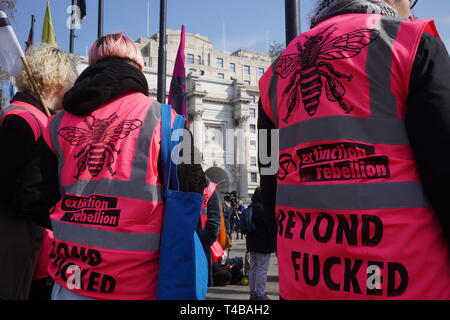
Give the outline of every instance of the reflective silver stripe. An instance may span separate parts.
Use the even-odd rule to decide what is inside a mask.
[[[37,118],[33,113],[26,109],[26,108],[12,105],[0,111],[0,126],[2,125],[4,118],[4,116],[7,112],[15,110],[21,110],[26,112],[32,116],[35,119],[38,126],[39,127],[40,135],[42,135],[43,131],[41,124]]]
[[[274,62],[272,65],[272,76],[270,80],[269,89],[269,94],[270,106],[272,110],[273,120],[274,123],[277,128],[278,126],[278,121],[279,123],[278,114],[278,80],[279,76],[276,72],[276,68],[279,61],[281,57],[281,54]]]
[[[313,118],[280,129],[280,150],[284,150],[288,148],[294,147],[302,143],[331,140],[351,140],[376,144],[405,145],[409,145],[409,141],[403,120],[393,119],[361,118],[346,116],[333,116],[329,117]]]
[[[330,210],[356,210],[410,208],[425,208],[430,207],[429,201],[424,193],[421,182],[390,182],[388,183],[372,183],[350,184],[322,185],[293,185],[277,184],[277,205],[282,206],[307,209]]]
[[[52,145],[58,160],[58,174],[60,193],[62,197],[65,195],[62,182],[62,168],[64,167],[65,161],[62,151],[58,133],[62,119],[66,111],[62,111],[51,121],[50,126],[50,130]]]
[[[88,196],[95,193],[103,195],[139,199],[141,200],[158,202],[163,201],[163,187],[150,184],[140,181],[138,182],[114,180],[108,178],[104,178],[100,180],[77,180],[76,184],[65,186],[64,189],[65,193],[74,194],[82,196]]]
[[[108,249],[130,251],[158,251],[160,246],[160,234],[148,234],[126,233],[122,233],[103,230],[60,222],[56,221],[52,221],[52,225],[55,239],[93,247]]]
[[[391,90],[391,81],[393,57],[392,49],[402,21],[398,19],[387,17],[382,17],[376,26],[376,30],[380,32],[380,36],[375,42],[368,46],[368,52],[366,70],[369,82],[370,100],[371,113],[373,118],[397,118],[396,97]]]
[[[132,183],[145,182],[148,164],[148,157],[150,150],[152,138],[154,131],[158,125],[161,118],[161,105],[159,102],[155,101],[152,105],[148,111],[142,127],[136,144],[136,149],[132,165],[131,181]]]

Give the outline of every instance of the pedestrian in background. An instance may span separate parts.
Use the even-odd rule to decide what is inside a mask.
[[[230,206],[228,202],[223,202],[223,209],[224,221],[227,235],[231,240],[231,232],[232,234],[231,227],[231,221],[230,223],[231,217],[231,210]]]
[[[269,269],[271,253],[275,252],[275,234],[274,230],[275,226],[272,222],[270,213],[266,212],[262,203],[260,187],[257,187],[252,198],[252,202],[249,207],[252,211],[252,221],[256,228],[253,232],[247,233],[246,238],[246,246],[249,253],[249,268],[248,272],[249,278],[250,300],[269,300],[266,294],[265,288],[267,279],[267,274]]]
[[[242,240],[243,238],[243,234],[240,232],[239,223],[242,212],[240,209],[242,206],[242,201],[240,201],[234,205],[233,211],[234,229],[235,233],[236,231],[236,240],[239,240],[239,234],[241,235],[240,239]]]

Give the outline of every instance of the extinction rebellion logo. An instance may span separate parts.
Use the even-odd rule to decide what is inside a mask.
[[[97,195],[92,195],[88,197],[84,197],[68,195],[65,196],[62,202],[62,209],[66,212],[61,220],[64,221],[80,224],[99,225],[104,226],[117,227],[119,222],[120,210],[117,209],[117,198]]]
[[[369,145],[345,142],[343,143],[318,145],[312,147],[296,150],[298,161],[290,154],[282,154],[280,157],[280,165],[279,180],[285,180],[288,174],[295,170],[299,170],[300,181],[305,182],[317,182],[340,181],[355,180],[362,179],[366,180],[389,178],[390,174],[389,161],[388,157],[380,155],[376,155],[375,147]]]

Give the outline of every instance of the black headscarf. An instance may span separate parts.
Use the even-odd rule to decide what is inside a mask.
[[[386,16],[399,17],[398,12],[391,6],[383,0],[321,0],[315,12],[311,21],[311,28],[328,19],[338,15],[354,13],[367,14],[380,14]]]

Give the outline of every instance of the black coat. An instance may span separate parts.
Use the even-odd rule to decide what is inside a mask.
[[[20,209],[28,199],[41,192],[40,188],[30,193],[24,182],[37,178],[30,174],[28,167],[38,153],[37,145],[32,129],[24,119],[16,115],[10,115],[4,118],[0,126],[0,149],[2,153],[0,161],[0,215],[0,299],[17,300],[28,299],[32,279],[38,258],[43,234],[43,226],[48,227],[50,223],[48,211],[52,204],[51,198],[47,194],[45,200],[46,204],[42,206],[43,202],[35,203],[35,208],[32,213],[28,211],[24,212]],[[42,107],[36,99],[29,94],[19,93],[12,100],[29,103],[42,112]]]
[[[276,229],[273,213],[272,214],[266,210],[265,210],[260,198],[259,195],[257,197],[253,196],[253,201],[249,208],[251,207],[253,211],[252,216],[252,221],[256,227],[256,231],[246,234],[246,241],[247,251],[251,252],[264,253],[271,253],[275,252],[276,246]]]

